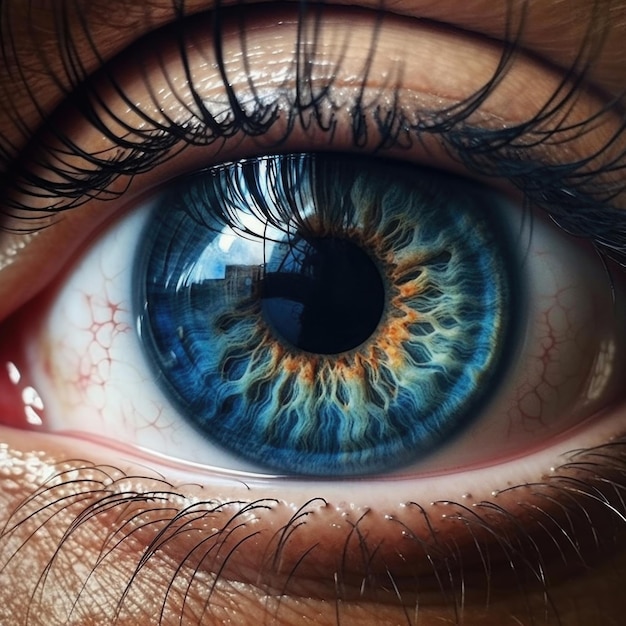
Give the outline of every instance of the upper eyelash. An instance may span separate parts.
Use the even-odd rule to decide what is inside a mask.
[[[586,158],[556,165],[543,163],[535,156],[542,145],[566,143],[572,132],[583,133],[605,114],[622,105],[618,98],[576,128],[561,126],[559,116],[572,105],[599,50],[602,34],[594,36],[595,23],[590,24],[576,60],[565,73],[551,100],[532,119],[505,129],[478,128],[466,120],[484,103],[513,63],[524,29],[524,10],[516,24],[510,2],[509,17],[500,62],[490,81],[463,101],[439,111],[413,111],[410,119],[396,103],[387,109],[366,105],[358,97],[352,109],[352,142],[356,148],[362,145],[364,133],[378,133],[378,152],[393,147],[409,147],[423,135],[437,135],[452,157],[462,162],[467,169],[480,176],[504,178],[522,191],[526,202],[542,209],[566,232],[592,240],[603,254],[626,266],[626,222],[623,211],[612,204],[614,199],[626,190],[626,182],[607,182],[607,173],[620,172],[626,165],[626,151],[622,151],[610,162],[596,169],[588,167],[624,132],[623,125],[599,152]],[[125,152],[115,158],[86,153],[55,128],[55,114],[44,120],[38,132],[52,134],[65,148],[51,151],[57,161],[78,156],[85,162],[82,168],[44,165],[50,177],[34,173],[29,163],[14,159],[11,144],[0,145],[0,163],[4,161],[0,212],[27,223],[31,209],[23,199],[15,202],[13,196],[48,198],[51,202],[46,212],[53,213],[78,207],[94,197],[112,199],[124,192],[111,193],[109,185],[119,177],[139,175],[172,158],[187,145],[206,145],[237,134],[256,136],[265,134],[279,118],[278,105],[266,105],[257,95],[252,112],[245,110],[228,81],[222,53],[220,21],[225,10],[217,4],[212,21],[214,48],[231,110],[220,121],[208,110],[194,86],[184,43],[186,16],[183,2],[177,2],[176,20],[169,27],[180,33],[180,55],[198,111],[188,111],[196,123],[182,125],[170,119],[168,125],[151,118],[126,98],[122,88],[107,71],[103,61],[101,71],[124,103],[151,125],[149,130],[132,128],[105,105],[77,55],[70,30],[63,29],[65,5],[61,3],[57,26],[68,36],[62,41],[64,70],[70,85],[64,92],[86,121]],[[299,29],[296,59],[296,95],[291,99],[285,134],[276,144],[284,142],[297,122],[316,124],[321,129],[333,134],[335,123],[329,83],[311,93],[308,69],[317,42],[305,42]],[[113,121],[126,128],[126,136],[112,134],[94,104],[104,109]],[[299,2],[300,25],[322,6]],[[11,48],[10,31],[4,31],[0,43],[4,55]],[[98,54],[97,47],[83,23],[93,53]],[[376,28],[372,37],[371,58],[376,42]],[[38,135],[23,127],[35,143]],[[369,76],[363,75],[361,87],[364,91]],[[247,86],[256,94],[251,77]],[[245,38],[242,34],[242,48],[245,52]],[[317,12],[312,19],[321,20]],[[158,31],[148,36],[158,37]]]

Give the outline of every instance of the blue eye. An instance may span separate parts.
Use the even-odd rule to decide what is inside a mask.
[[[505,357],[513,352],[514,311],[520,287],[511,235],[497,195],[459,178],[397,163],[338,155],[292,155],[261,158],[223,165],[180,180],[161,196],[139,244],[135,289],[143,343],[158,380],[181,415],[208,439],[246,460],[280,472],[325,476],[342,476],[383,472],[418,461],[439,448],[470,424],[495,387],[495,378],[506,368]]]
[[[621,283],[611,284],[604,265],[591,248],[571,239],[492,189],[408,163],[362,157],[318,154],[274,156],[223,164],[174,181],[106,229],[58,282],[29,305],[26,323],[23,312],[6,322],[4,355],[15,370],[7,397],[19,426],[91,439],[128,454],[222,474],[340,477],[389,474],[411,477],[448,473],[501,463],[548,446],[622,397],[619,371],[624,358],[620,315],[625,300]]]

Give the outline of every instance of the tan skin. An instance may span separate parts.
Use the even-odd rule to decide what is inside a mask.
[[[343,482],[222,478],[202,468],[122,452],[96,441],[0,426],[0,622],[8,624],[196,624],[416,624],[421,625],[620,624],[626,611],[623,590],[626,556],[619,498],[619,451],[603,451],[605,463],[614,453],[616,474],[594,474],[594,486],[609,499],[613,511],[588,497],[568,517],[559,506],[547,511],[570,541],[549,542],[544,520],[532,514],[560,492],[554,475],[583,480],[582,464],[592,456],[571,456],[570,451],[597,447],[626,435],[623,406],[616,402],[607,419],[535,453],[524,467],[506,463],[466,473],[460,487],[444,475],[410,477],[397,488],[384,480]],[[424,104],[462,100],[488,81],[500,57],[506,3],[402,0],[386,4],[397,15],[385,21],[377,45],[374,66],[380,70],[409,49],[430,63],[410,65],[402,80],[402,92]],[[260,152],[272,140],[226,142],[217,156],[213,148],[194,148],[138,177],[111,183],[128,191],[118,201],[93,200],[34,235],[0,234],[0,321],[17,311],[25,318],[33,309],[26,303],[66,269],[115,215],[124,213],[160,183],[210,160],[225,160]],[[589,1],[530,0],[523,35],[524,50],[477,116],[484,124],[514,124],[531,117],[555,90],[565,69],[571,65],[592,21]],[[52,18],[57,0],[42,1],[28,18],[25,3],[14,1],[7,11],[15,49],[0,70],[0,132],[14,157],[24,150],[25,135],[15,122],[16,112],[28,128],[35,128],[65,97],[50,74],[59,73],[58,34]],[[69,31],[83,32],[85,21],[102,60],[106,62],[143,36],[174,19],[170,2],[86,1],[69,13]],[[584,121],[622,91],[625,81],[626,2],[615,1],[599,8],[603,47],[594,56],[580,96],[566,118],[572,125]],[[432,502],[458,501],[471,492],[474,501],[501,507],[509,513],[495,521],[495,535],[518,539],[520,522],[545,558],[545,583],[519,582],[520,562],[510,569],[492,534],[479,525],[468,525],[459,505],[446,506]],[[259,53],[257,86],[275,88],[283,56],[287,66],[296,17],[283,7],[280,15],[255,13],[249,36]],[[371,42],[372,23],[367,14],[350,13],[351,44],[337,81],[349,90]],[[622,119],[616,105],[594,129],[568,141],[568,154],[579,158],[592,154],[618,132]],[[460,171],[435,140],[412,151],[410,159]],[[444,544],[443,556],[464,555],[447,570],[452,583],[442,585],[433,574],[434,535]],[[289,151],[325,147],[323,135],[301,130],[290,136]],[[347,37],[342,9],[328,17],[326,51]],[[108,147],[99,134],[68,124],[62,127],[94,151]],[[131,68],[124,67],[116,74],[141,103],[148,99]],[[83,37],[77,34],[78,51],[88,74],[99,64]],[[217,96],[219,88],[206,69],[197,72],[207,96]],[[299,512],[308,513],[280,550],[276,546]],[[225,49],[237,51],[237,31],[225,21]],[[163,41],[168,77],[181,69]],[[211,2],[189,0],[187,13],[211,11]],[[477,544],[496,555],[487,574]],[[332,150],[350,150],[349,140],[338,131]],[[601,157],[606,160],[624,150],[622,138]],[[594,544],[588,520],[609,540]],[[231,69],[234,85],[244,87],[235,60]],[[490,181],[515,197],[519,194],[505,181]],[[277,64],[273,74],[260,71],[271,56]],[[147,545],[158,546],[138,571]],[[164,74],[154,75],[150,86],[165,86]],[[559,150],[546,149],[545,159],[558,160]],[[518,562],[532,545],[521,540]],[[29,198],[30,206],[45,209],[45,201]],[[406,541],[408,528],[421,540]],[[379,3],[362,1],[358,7],[377,7]],[[537,491],[517,486],[541,483]],[[363,546],[375,556],[363,558]],[[512,486],[507,495],[493,495]]]

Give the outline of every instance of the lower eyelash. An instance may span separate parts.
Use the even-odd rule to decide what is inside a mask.
[[[368,534],[366,522],[376,511],[366,512],[347,529],[336,565],[313,566],[325,549],[306,529],[329,504],[323,498],[313,499],[289,515],[284,526],[275,526],[262,555],[263,566],[252,574],[241,568],[254,542],[263,537],[263,528],[276,514],[278,502],[270,499],[243,501],[189,501],[182,490],[156,478],[129,476],[117,468],[69,460],[56,465],[61,468],[16,507],[0,533],[0,568],[9,573],[19,559],[29,559],[29,539],[46,531],[51,540],[47,552],[37,554],[37,569],[30,574],[31,612],[45,605],[47,588],[75,557],[73,544],[99,527],[104,528],[94,553],[87,551],[68,613],[79,611],[99,570],[132,555],[132,566],[124,575],[114,612],[122,622],[151,579],[155,560],[159,563],[159,585],[163,585],[162,617],[199,597],[205,611],[213,611],[212,596],[230,576],[261,588],[268,600],[275,599],[277,612],[283,596],[315,593],[340,603],[370,598],[409,606],[443,605],[461,623],[464,611],[476,604],[487,607],[506,590],[511,608],[538,594],[544,598],[539,606],[529,600],[519,619],[531,621],[559,617],[560,608],[552,595],[559,581],[599,564],[616,549],[625,523],[624,488],[626,481],[626,437],[596,448],[572,452],[568,461],[539,483],[514,486],[493,496],[491,501],[473,502],[469,493],[462,502],[406,503],[411,522],[387,514],[380,523],[399,531],[404,539],[404,554],[422,554],[413,569],[401,554],[387,551]],[[436,516],[446,516],[447,532],[442,534],[435,530]],[[314,593],[303,580],[317,589]]]

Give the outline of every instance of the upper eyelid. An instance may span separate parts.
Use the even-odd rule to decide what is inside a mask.
[[[496,86],[501,77],[507,72],[508,68],[506,67],[511,57],[515,54],[517,45],[514,40],[509,46],[504,48],[503,52],[501,72],[496,72],[493,77],[493,84],[488,83],[484,86],[485,92],[482,94],[478,92],[461,103],[456,103],[448,108],[444,106],[442,110],[438,111],[433,110],[428,112],[431,118],[437,118],[445,115],[459,121],[463,121],[467,114],[471,113],[472,109],[476,104],[475,99],[478,98],[478,104],[487,98],[492,88]],[[78,59],[74,59],[70,62],[73,66],[73,71],[78,74],[72,78],[80,88],[84,92],[95,94],[96,90],[92,91],[90,84],[93,83],[94,75],[89,75],[87,66],[83,67]],[[573,76],[583,70],[583,77],[578,76],[578,80],[584,79],[584,72],[590,67],[577,65],[576,67],[572,67],[566,74],[566,76]],[[423,128],[428,132],[442,132],[437,128],[437,124],[432,124],[428,123],[428,127]],[[127,104],[136,112],[140,113],[140,108],[129,102]],[[0,151],[0,157],[4,157],[5,162],[9,157],[7,149],[4,155]],[[522,36],[522,31],[515,33],[512,30],[508,35]],[[583,59],[589,53],[584,51],[585,45],[580,54]],[[450,126],[451,122],[448,118],[442,126]],[[302,57],[307,61],[306,56],[310,50],[305,50]],[[63,191],[61,186],[53,191],[56,193]],[[27,84],[26,78],[22,77],[22,84]],[[224,81],[224,88],[228,89],[229,87],[226,81]],[[214,32],[218,31],[220,27],[214,27]],[[111,76],[111,82],[115,83],[115,78]],[[81,87],[80,84],[84,78],[85,81]],[[547,114],[546,119],[549,120],[551,116]],[[45,113],[45,106],[40,110]],[[62,81],[58,76],[55,80]],[[363,77],[364,83],[367,77]],[[121,91],[119,96],[123,97]],[[503,123],[508,123],[503,119]],[[558,106],[553,109],[558,109]],[[116,118],[121,121],[121,118]]]
[[[567,164],[568,172],[560,161],[555,168],[546,164],[539,153],[534,152],[523,145],[525,135],[531,137],[534,132],[544,132],[551,122],[559,123],[560,109],[570,106],[575,98],[579,83],[574,82],[571,88],[564,82],[554,94],[555,101],[546,103],[546,109],[524,123],[512,126],[503,121],[504,127],[493,130],[475,128],[465,122],[477,106],[485,102],[507,72],[515,51],[514,46],[502,50],[501,67],[496,72],[491,83],[487,81],[483,93],[479,91],[462,102],[437,111],[424,111],[425,120],[403,120],[404,124],[413,125],[413,132],[448,137],[448,147],[456,150],[462,160],[481,175],[490,174],[495,170],[497,176],[507,177],[508,172],[496,171],[493,159],[487,160],[486,166],[480,166],[488,152],[498,153],[497,163],[502,164],[504,152],[501,146],[498,151],[492,149],[489,144],[501,143],[515,161],[524,153],[529,171],[521,175],[518,185],[532,190],[529,181],[538,171],[542,176],[542,187],[539,191],[543,197],[558,194],[558,198],[552,200],[553,206],[566,199],[569,211],[579,206],[593,205],[597,208],[604,203],[605,197],[587,197],[580,189],[598,186],[596,176],[582,174],[587,165],[584,158]],[[35,195],[53,198],[57,201],[65,197],[69,202],[61,202],[59,208],[70,207],[91,198],[92,192],[84,181],[91,167],[95,170],[92,179],[93,189],[106,191],[108,182],[122,174],[135,174],[142,169],[150,169],[161,160],[172,145],[171,138],[163,134],[155,138],[148,133],[141,132],[135,144],[141,150],[148,153],[139,159],[132,157],[126,169],[121,167],[119,161],[111,164],[96,157],[91,162],[88,158],[83,165],[87,168],[74,174],[81,185],[71,186],[71,172],[62,164],[56,184],[46,185],[45,177],[40,179],[27,169],[20,172],[28,187],[34,188]],[[247,133],[264,132],[271,125],[273,113],[270,106],[261,117],[258,127]],[[468,158],[473,153],[466,148],[477,142],[477,130],[484,148],[478,158]],[[578,131],[561,128],[557,131],[550,130],[549,140],[554,143],[563,135]],[[122,102],[142,116],[141,109],[129,102],[123,102],[124,94],[120,91],[118,95]],[[623,155],[621,151],[612,167],[622,168]],[[98,94],[97,90],[89,86],[93,79],[84,84],[88,93]],[[183,132],[173,123],[169,123],[169,132]],[[612,185],[608,191],[605,185],[605,196],[615,194],[616,188]],[[552,179],[553,189],[547,189],[546,173]],[[72,152],[71,142],[62,147],[62,151]],[[566,177],[575,181],[570,188],[565,183]],[[144,141],[153,142],[148,152]],[[538,140],[534,138],[530,140],[542,145],[544,139]],[[242,120],[242,127],[249,122],[250,118]],[[82,188],[84,199],[76,192]],[[308,48],[303,51],[304,56],[311,52]],[[236,94],[230,93],[231,100],[236,99]],[[614,248],[614,241],[609,241],[609,247]],[[556,174],[559,169],[562,173],[560,179]],[[6,201],[5,206],[11,207],[11,201]],[[363,76],[363,85],[369,77]],[[116,81],[114,72],[110,80]],[[224,79],[224,89],[229,87]],[[87,109],[88,116],[94,112]],[[604,111],[597,113],[599,119]],[[115,120],[115,111],[111,115]],[[516,143],[515,150],[510,149]]]

